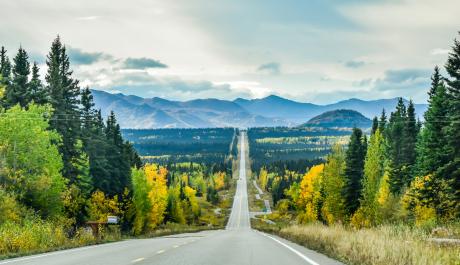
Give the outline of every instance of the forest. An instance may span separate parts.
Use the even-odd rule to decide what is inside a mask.
[[[204,131],[185,131],[174,134],[169,131],[163,134],[164,151],[171,150],[168,155],[177,154],[179,149],[188,145],[190,154],[196,153],[198,145],[205,154],[211,147],[210,158],[202,163],[179,160],[163,163],[144,163],[135,148],[143,152],[141,137],[147,137],[131,132],[122,132],[113,111],[108,117],[101,117],[101,111],[95,108],[90,89],[80,87],[79,80],[74,78],[68,52],[59,36],[52,43],[46,59],[46,74],[42,80],[37,62],[31,62],[28,54],[21,46],[11,61],[5,48],[1,48],[0,63],[0,257],[76,246],[118,239],[125,236],[148,235],[161,230],[202,229],[222,226],[226,219],[226,209],[230,207],[232,197],[226,195],[231,186],[232,154],[236,154],[236,131],[232,129],[220,129]],[[97,238],[85,227],[88,221],[99,223]],[[107,216],[118,216],[118,225],[106,226]],[[195,136],[207,140],[201,145],[190,144]],[[179,142],[177,135],[182,133],[185,139]],[[179,144],[175,152],[171,142]]]
[[[251,164],[253,171],[259,172],[262,167],[268,168],[279,174],[286,170],[296,171],[303,173],[311,164],[310,160],[318,162],[319,160],[324,159],[329,152],[332,146],[337,143],[342,144],[347,143],[349,136],[350,128],[301,127],[278,127],[270,128],[252,128],[248,129],[248,136],[250,147],[250,152]]]

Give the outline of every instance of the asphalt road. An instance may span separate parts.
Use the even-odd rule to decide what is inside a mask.
[[[231,215],[225,230],[211,231],[206,231],[198,233],[174,235],[149,239],[138,239],[61,251],[54,252],[14,259],[0,261],[0,265],[6,264],[17,265],[56,265],[60,264],[69,265],[125,265],[129,264],[188,265],[274,265],[297,265],[304,264],[317,265],[342,264],[323,255],[280,238],[255,231],[250,228],[247,193],[247,187],[245,167],[245,156],[242,154],[240,162],[240,178],[238,182]],[[242,141],[241,150],[244,155],[245,147],[245,137],[244,132],[241,137]]]

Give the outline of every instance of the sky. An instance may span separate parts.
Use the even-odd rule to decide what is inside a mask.
[[[239,97],[248,98],[259,98],[273,94],[299,101],[326,104],[350,98],[370,99],[404,97],[419,103],[426,102],[431,74],[435,65],[443,66],[460,28],[460,1],[456,0],[212,0],[172,0],[168,1],[150,0],[88,0],[70,1],[48,0],[0,0],[0,5],[5,12],[0,13],[0,45],[4,45],[12,58],[20,45],[28,51],[31,59],[38,62],[44,76],[46,55],[54,38],[59,35],[68,49],[75,77],[79,79],[81,85],[114,93],[132,94],[144,97],[160,97],[176,100],[188,100],[198,98],[234,99]]]

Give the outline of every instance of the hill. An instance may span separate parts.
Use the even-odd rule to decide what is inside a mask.
[[[357,111],[345,109],[340,109],[338,110],[328,111],[312,118],[306,123],[300,126],[303,127],[343,127],[350,128],[354,127],[363,128],[368,128],[372,126],[372,121]]]

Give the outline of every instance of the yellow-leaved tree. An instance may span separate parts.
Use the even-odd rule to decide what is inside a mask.
[[[266,188],[268,180],[268,173],[266,169],[265,168],[261,168],[260,170],[258,179],[259,179],[260,186],[262,190],[266,190]]]
[[[214,186],[216,190],[221,190],[225,188],[225,173],[223,172],[218,172],[213,175]]]
[[[96,190],[92,195],[88,203],[88,211],[89,217],[91,221],[96,221],[103,222],[107,221],[107,216],[112,215],[118,216],[123,215],[120,208],[120,204],[117,196],[112,197],[114,198],[106,197],[102,191]]]
[[[153,229],[163,222],[166,208],[167,204],[167,195],[168,197],[166,181],[167,173],[166,168],[157,166],[156,164],[149,164],[144,167],[147,183],[150,189],[148,195],[151,205],[151,209],[149,215],[149,221],[148,225],[149,229]]]
[[[304,176],[300,184],[298,202],[295,203],[302,208],[299,209],[305,209],[298,215],[298,221],[301,223],[313,222],[318,220],[319,206],[321,199],[321,189],[323,173],[324,168],[324,164],[320,164],[312,167]]]
[[[135,216],[133,228],[135,234],[139,234],[146,231],[154,229],[163,222],[168,200],[168,194],[166,180],[167,171],[166,169],[155,164],[148,164],[140,169],[133,168],[132,171],[133,199],[133,205],[135,209]]]

